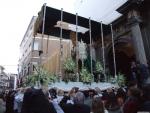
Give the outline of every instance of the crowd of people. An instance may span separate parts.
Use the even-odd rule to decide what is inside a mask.
[[[79,88],[75,87],[74,87],[68,92],[56,88],[52,88],[48,90],[47,88],[35,89],[34,87],[26,88],[22,88],[15,90],[5,92],[2,96],[1,96],[6,103],[6,108],[5,113],[136,113],[139,111],[149,112],[150,110],[150,84],[148,84],[139,89],[136,83],[135,82],[128,84],[128,87],[124,88],[109,88],[105,90],[102,91],[98,88],[86,90],[82,90],[82,92]]]
[[[102,91],[102,90],[97,87],[93,89],[86,90],[82,90],[77,87],[73,87],[70,91],[65,91],[61,89],[55,88],[47,89],[49,88],[44,87],[37,89],[33,87],[21,88],[14,90],[5,91],[0,94],[0,113],[135,113],[144,111],[145,112],[150,112],[150,85],[145,81],[148,79],[149,75],[148,67],[147,66],[143,64],[139,64],[138,62],[132,62],[131,65],[131,75],[129,80],[127,86],[119,88],[115,88],[113,87]]]

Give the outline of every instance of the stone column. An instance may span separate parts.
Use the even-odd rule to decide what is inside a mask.
[[[141,31],[141,30],[139,25],[141,21],[139,17],[134,16],[129,19],[129,23],[131,26],[131,31],[132,35],[131,33],[132,37],[131,36],[132,40],[135,52],[136,58],[136,60],[143,64],[147,64],[146,56],[144,47],[143,42]]]

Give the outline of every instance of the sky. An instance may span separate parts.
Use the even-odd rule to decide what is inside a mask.
[[[44,3],[47,3],[47,6],[50,6],[59,9],[64,8],[65,11],[74,13],[79,12],[79,15],[82,15],[87,17],[90,14],[94,14],[93,11],[95,11],[98,9],[92,9],[96,7],[89,7],[88,5],[92,4],[93,2],[94,1],[100,2],[101,6],[99,7],[98,5],[98,8],[103,8],[103,10],[101,10],[101,13],[104,13],[107,7],[107,9],[109,9],[109,13],[113,14],[115,12],[110,12],[113,9],[117,7],[112,4],[116,3],[120,3],[120,1],[125,1],[127,0],[1,0],[0,3],[0,65],[4,66],[5,68],[5,72],[10,73],[17,73],[17,68],[19,57],[19,51],[20,53],[19,46],[21,41],[24,35],[32,17],[33,16],[37,16],[38,12],[40,11],[41,7]],[[87,8],[88,8],[86,12],[88,12],[92,11],[93,12],[91,13],[86,14],[84,9]],[[92,19],[98,20],[99,18],[96,17]],[[108,5],[103,5],[103,1],[106,4]],[[111,8],[108,6],[115,6]],[[77,10],[80,8],[82,11]],[[83,5],[86,7],[83,7],[81,6]],[[96,13],[95,13],[96,16],[98,14]],[[110,16],[107,17],[110,19]],[[105,14],[101,14],[101,16],[103,15]]]
[[[17,73],[17,66],[19,58],[19,51],[20,53],[19,46],[21,41],[25,33],[28,26],[33,15],[36,16],[40,10],[42,5],[45,3],[46,3],[54,7],[60,8],[63,3],[62,0],[1,0],[0,3],[0,65],[4,66],[5,68],[5,72],[12,73]],[[67,0],[67,3],[72,3],[75,1],[73,0]],[[67,8],[73,8],[72,6],[68,6]],[[56,4],[58,5],[55,5]]]

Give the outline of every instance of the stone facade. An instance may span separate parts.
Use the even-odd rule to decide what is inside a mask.
[[[116,57],[117,72],[121,71],[122,72],[128,75],[131,73],[127,73],[130,71],[131,60],[132,62],[134,60],[146,65],[147,65],[148,61],[150,61],[150,20],[150,7],[149,9],[150,1],[148,0],[142,0],[144,1],[136,0],[131,0],[129,1],[118,9],[119,12],[123,14],[123,16],[112,23],[114,32]],[[110,67],[110,71],[113,72],[112,51],[111,36],[107,36],[111,39],[107,41],[107,45],[105,46],[106,52],[106,60],[108,67],[109,69]]]

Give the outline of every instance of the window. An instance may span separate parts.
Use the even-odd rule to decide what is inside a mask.
[[[33,50],[38,50],[38,47],[39,45],[37,41],[34,42],[34,46]]]

